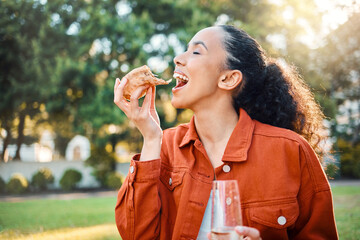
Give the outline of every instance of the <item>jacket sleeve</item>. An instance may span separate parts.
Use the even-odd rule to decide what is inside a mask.
[[[338,235],[335,222],[334,211],[330,186],[322,167],[316,155],[313,150],[307,142],[303,142],[300,148],[301,179],[301,184],[298,199],[300,214],[293,230],[289,231],[290,239],[325,239],[327,240],[338,239]]]
[[[138,161],[140,155],[135,155],[130,164],[129,172],[123,184],[118,193],[117,203],[115,209],[115,219],[118,230],[123,240],[136,239],[155,239],[159,236],[160,228],[160,214],[161,204],[158,192],[158,185],[160,173],[160,159],[157,159],[149,161]]]

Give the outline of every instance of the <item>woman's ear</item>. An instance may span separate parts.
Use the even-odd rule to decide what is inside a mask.
[[[218,83],[218,87],[225,90],[232,90],[236,88],[241,82],[243,77],[242,72],[238,70],[231,70],[226,73],[227,74],[222,75]]]

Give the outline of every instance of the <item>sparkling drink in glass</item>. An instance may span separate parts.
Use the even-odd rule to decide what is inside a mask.
[[[240,201],[239,190],[238,185],[236,180],[218,180],[213,182],[212,192],[212,196],[211,229],[211,240],[239,240],[244,239],[239,235],[235,232],[235,227],[242,225],[242,221]]]

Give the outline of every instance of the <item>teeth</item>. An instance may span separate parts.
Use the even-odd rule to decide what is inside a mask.
[[[173,77],[182,81],[185,81],[186,82],[190,80],[185,76],[178,73],[174,73],[173,76]]]

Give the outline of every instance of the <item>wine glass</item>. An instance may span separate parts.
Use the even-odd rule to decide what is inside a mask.
[[[238,185],[236,180],[220,180],[216,181],[213,181],[212,194],[211,230],[211,240],[239,240],[244,239],[239,235],[234,231],[236,226],[242,225],[242,220],[240,203],[239,190]]]

